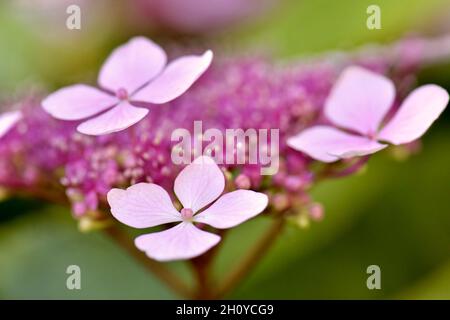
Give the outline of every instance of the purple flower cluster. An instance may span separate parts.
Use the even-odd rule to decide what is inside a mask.
[[[399,59],[383,58],[367,55],[363,57],[351,58],[335,63],[320,60],[310,64],[294,63],[284,66],[276,66],[263,59],[245,58],[218,59],[187,93],[164,105],[151,105],[147,117],[128,130],[102,136],[87,136],[75,131],[79,121],[60,121],[53,118],[42,109],[38,97],[28,98],[21,102],[23,117],[14,128],[3,137],[0,146],[0,185],[10,190],[43,193],[69,197],[75,217],[96,215],[100,207],[106,205],[106,193],[114,187],[124,188],[139,182],[153,182],[169,190],[183,166],[172,164],[171,151],[174,144],[170,138],[174,129],[183,128],[193,131],[194,120],[202,120],[204,130],[211,128],[222,130],[229,128],[279,129],[280,139],[280,168],[276,176],[260,176],[260,165],[221,165],[227,179],[226,188],[230,190],[241,188],[265,192],[270,198],[270,204],[280,210],[290,206],[301,205],[311,209],[311,217],[321,217],[321,207],[311,202],[307,191],[315,179],[315,173],[310,169],[311,158],[288,147],[285,140],[310,126],[327,123],[323,113],[324,102],[341,70],[349,64],[359,64],[396,79],[396,87],[403,88],[410,85],[415,70],[408,59],[408,70]]]

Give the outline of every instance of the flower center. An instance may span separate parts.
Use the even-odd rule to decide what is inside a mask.
[[[374,141],[377,140],[377,133],[372,131],[369,131],[367,135],[369,139]]]
[[[119,88],[116,92],[116,97],[121,100],[125,100],[128,99],[128,94],[127,90],[123,88]]]
[[[192,209],[188,208],[183,208],[181,211],[181,215],[183,220],[187,221],[191,221],[191,218],[192,220],[194,214]]]

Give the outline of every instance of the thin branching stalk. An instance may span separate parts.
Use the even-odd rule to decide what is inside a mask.
[[[226,230],[219,230],[218,235],[222,236],[222,240],[220,243],[204,254],[196,258],[190,260],[191,265],[193,269],[194,275],[197,281],[197,285],[195,295],[194,297],[197,299],[201,299],[206,300],[215,298],[214,289],[215,284],[211,277],[211,273],[216,257],[219,252],[223,242],[225,241],[223,239],[226,234]]]
[[[137,249],[129,235],[124,232],[121,228],[116,225],[111,226],[102,230],[107,235],[116,243],[139,262],[148,270],[156,276],[172,290],[183,298],[193,298],[193,293],[191,289],[174,273],[164,264],[148,258],[145,254]]]
[[[231,273],[227,276],[223,282],[218,288],[214,298],[223,298],[237,287],[243,279],[246,276],[251,272],[258,262],[260,262],[276,239],[281,233],[285,225],[286,220],[282,217],[276,217],[272,223],[272,224],[255,245],[246,254],[243,259]]]
[[[131,237],[118,226],[116,224],[112,224],[107,227],[102,229],[106,235],[112,239],[117,244],[121,247],[161,281],[177,294],[184,298],[193,298],[194,295],[191,289],[175,274],[164,264],[148,258],[145,254],[136,248]],[[24,195],[59,204],[68,205],[67,198],[63,195],[56,197],[54,196],[59,194],[57,193],[46,192],[45,189],[29,189],[24,192],[15,192],[16,195],[20,196]]]
[[[112,224],[102,229],[105,234],[154,275],[169,288],[181,297],[189,299],[219,299],[224,297],[236,288],[241,282],[253,269],[259,261],[263,258],[282,231],[286,221],[282,214],[279,214],[274,217],[272,224],[256,244],[246,254],[243,259],[238,265],[225,279],[222,284],[216,285],[211,278],[211,271],[216,257],[221,247],[220,244],[208,252],[201,256],[190,261],[196,278],[196,286],[193,291],[190,287],[164,264],[149,258],[135,247],[133,240],[121,227],[116,224]],[[51,201],[67,205],[68,203],[66,198],[62,196],[57,199],[48,196],[52,193],[33,192],[37,190],[28,190],[27,195],[44,200]],[[219,234],[223,237],[226,234],[223,231]]]

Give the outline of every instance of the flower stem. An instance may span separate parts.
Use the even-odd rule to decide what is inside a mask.
[[[194,296],[195,299],[199,299],[206,300],[215,298],[214,289],[213,291],[210,275],[211,277],[211,269],[213,265],[215,258],[223,242],[223,238],[226,234],[226,230],[220,230],[218,234],[222,237],[222,241],[220,243],[204,254],[200,256],[195,258],[190,261],[193,268],[194,274],[196,277],[197,282],[196,292]]]
[[[209,263],[201,261],[197,257],[197,259],[192,260],[192,264],[194,272],[196,277],[196,281],[197,285],[195,295],[194,293],[194,298],[204,300],[211,299],[212,295],[210,287],[209,268]]]
[[[183,298],[193,298],[194,295],[191,289],[176,275],[165,265],[149,258],[142,252],[136,248],[133,241],[119,226],[112,224],[106,228],[102,229],[106,235],[110,237],[113,241],[124,249],[128,253],[144,266],[146,269],[152,273],[164,283],[172,290]],[[64,205],[68,204],[67,198],[62,194],[60,197],[58,193],[56,193],[57,196],[50,192],[46,192],[45,189],[33,189],[29,188],[23,190],[19,188],[20,192],[15,192],[16,195],[31,195],[36,198],[47,201],[57,203]]]
[[[202,256],[191,260],[192,265],[196,276],[197,284],[195,292],[164,264],[148,258],[145,254],[136,248],[133,241],[127,233],[122,230],[119,225],[113,224],[101,230],[141,264],[158,278],[173,291],[183,298],[194,299],[216,299],[224,297],[236,287],[241,281],[265,255],[270,247],[281,232],[285,224],[285,220],[281,213],[275,217],[271,225],[254,247],[252,247],[240,263],[215,291],[211,282],[210,275],[212,264],[220,246],[220,244]],[[57,199],[50,197],[51,193],[36,192],[36,190],[28,190],[27,194],[33,194],[35,197],[67,205],[67,200],[62,196]],[[224,237],[225,232],[219,234]]]
[[[107,235],[138,261],[148,270],[154,274],[171,289],[182,297],[187,298],[192,298],[193,296],[191,289],[175,274],[165,265],[149,258],[135,247],[131,238],[116,225],[113,225],[103,230]]]
[[[252,247],[235,269],[225,279],[222,285],[220,285],[215,295],[215,298],[221,298],[225,296],[234,289],[241,281],[265,255],[270,247],[281,233],[285,224],[285,219],[282,217],[276,217],[271,225],[254,247]]]
[[[332,178],[339,178],[348,176],[357,172],[363,168],[369,160],[370,159],[370,155],[366,156],[364,156],[359,158],[349,166],[341,170],[336,170],[332,168],[328,167],[323,171],[317,174],[316,181],[316,182]]]

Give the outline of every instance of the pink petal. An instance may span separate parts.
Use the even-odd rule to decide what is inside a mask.
[[[135,107],[125,101],[123,101],[110,110],[92,119],[86,121],[80,124],[77,129],[81,133],[89,135],[102,135],[123,130],[135,124],[144,118],[149,113],[148,109]]]
[[[446,90],[436,85],[425,85],[414,90],[406,99],[395,115],[381,131],[379,135],[379,139],[388,141],[396,145],[410,142],[415,140],[422,136],[445,109],[449,100],[449,96]]]
[[[379,151],[387,146],[364,137],[348,134],[332,127],[324,126],[315,126],[302,132],[296,136],[289,138],[287,144],[291,147],[306,154],[315,159],[324,162],[333,162],[343,158],[367,155]]]
[[[0,115],[0,137],[4,136],[22,117],[22,113],[19,111],[10,111],[12,112],[7,112]]]
[[[167,60],[165,52],[156,44],[150,40],[144,37],[134,37],[125,44],[115,49],[108,58],[102,67],[98,79],[99,85],[112,91],[116,91],[122,88],[126,90],[131,94],[156,76],[161,72],[165,65]]]
[[[341,75],[332,90],[325,104],[325,114],[334,124],[345,128],[354,130],[364,135],[372,135],[378,132],[380,124],[392,105],[395,97],[395,89],[393,83],[388,79],[378,74],[359,67],[348,67]]]
[[[220,196],[224,189],[225,183],[224,175],[215,162],[210,157],[202,156],[195,159],[193,163],[184,168],[175,179],[174,188],[175,193],[185,209],[186,208],[192,209],[194,213],[212,202]]]
[[[135,239],[135,244],[138,249],[145,252],[149,258],[161,261],[165,261],[186,259],[190,259],[200,255],[207,251],[214,246],[220,241],[220,236],[200,230],[191,223],[187,222],[182,222],[176,226],[164,231],[142,235]]]
[[[111,212],[114,217],[121,222],[129,226],[136,228],[146,228],[173,222],[182,221],[180,213],[175,209],[167,192],[159,186],[155,184],[145,183],[138,183],[124,190],[120,189],[113,189],[108,192],[107,197],[108,202],[111,208]]]
[[[117,98],[93,87],[81,84],[77,84],[63,88],[51,94],[42,101],[42,106],[46,112],[47,112],[57,119],[66,120],[80,120],[92,116],[112,107],[119,102]]]
[[[188,90],[191,85],[205,72],[211,63],[214,54],[208,50],[201,56],[187,56],[179,58],[170,63],[164,71],[155,79],[133,96],[133,100],[158,104],[166,103],[178,97]]]
[[[194,217],[194,221],[204,223],[220,229],[233,227],[261,213],[268,206],[268,198],[265,194],[247,190],[239,190],[222,195],[217,201],[204,211],[195,216]]]

